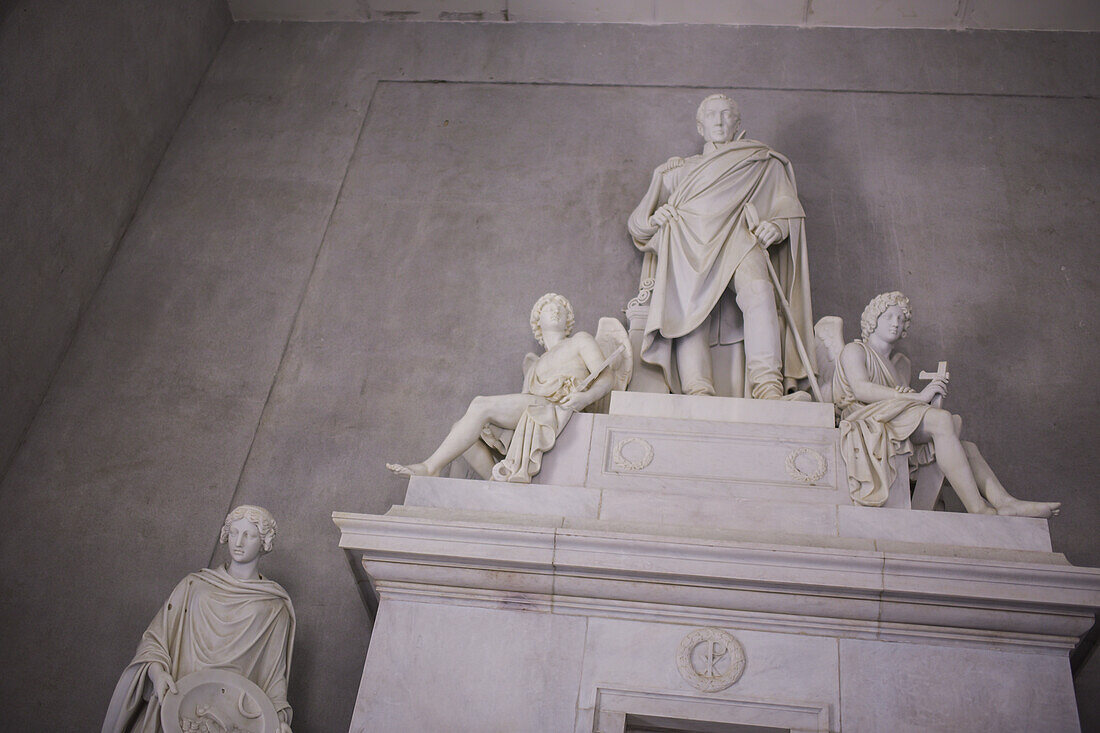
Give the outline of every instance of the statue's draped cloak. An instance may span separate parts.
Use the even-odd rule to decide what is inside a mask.
[[[893,459],[897,454],[910,453],[910,464],[915,466],[931,463],[934,458],[932,443],[925,443],[914,446],[909,439],[920,424],[930,405],[914,399],[900,396],[865,404],[855,398],[842,362],[838,358],[833,378],[834,399],[840,411],[841,450],[847,469],[850,495],[856,503],[867,506],[880,506],[884,504],[896,475]],[[860,340],[855,340],[864,353],[867,374],[872,383],[894,389],[908,386],[899,384],[880,355]]]
[[[541,377],[537,373],[538,360],[529,355],[526,364],[523,393],[531,396],[531,402],[521,416],[514,431],[490,424],[483,429],[481,439],[505,457],[493,467],[493,480],[528,484],[541,468],[542,454],[551,449],[573,413],[559,402],[574,391],[574,385],[588,377],[589,372],[578,359],[578,367],[570,372]]]
[[[710,153],[678,182],[667,199],[678,215],[647,241],[633,240],[639,249],[656,253],[656,274],[641,348],[642,361],[659,366],[672,385],[673,339],[686,335],[702,324],[713,312],[712,343],[730,344],[743,340],[742,320],[729,287],[737,266],[756,243],[746,220],[745,204],[753,203],[761,221],[786,220],[790,228],[787,240],[768,249],[782,288],[792,308],[793,323],[788,323],[780,310],[783,354],[783,375],[788,384],[807,375],[796,349],[791,328],[797,328],[805,344],[812,344],[812,321],[803,209],[797,197],[793,168],[786,158],[756,140],[733,141]]]
[[[288,719],[287,685],[295,626],[295,618],[290,598],[279,584],[262,578],[251,580],[233,578],[224,567],[189,574],[176,586],[143,635],[136,654],[117,684],[103,727],[103,733],[161,733],[159,700],[153,695],[149,669],[153,662],[162,663],[176,681],[195,671],[211,668],[231,670],[251,680],[267,694],[277,711],[287,710]]]

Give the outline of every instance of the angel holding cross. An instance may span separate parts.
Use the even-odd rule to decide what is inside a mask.
[[[1058,513],[1061,503],[1024,501],[1011,496],[997,478],[973,442],[960,440],[961,418],[939,407],[946,393],[949,378],[944,362],[936,373],[920,375],[931,380],[919,393],[909,386],[910,362],[893,348],[906,332],[912,315],[907,297],[897,291],[878,295],[868,304],[861,317],[862,338],[844,346],[837,359],[831,385],[833,398],[841,414],[841,450],[847,466],[850,493],[855,503],[877,507],[885,503],[895,472],[892,458],[900,453],[911,451],[910,463],[920,465],[935,461],[969,513],[1048,517]]]

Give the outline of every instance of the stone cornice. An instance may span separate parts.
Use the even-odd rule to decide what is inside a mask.
[[[526,526],[333,513],[342,533],[340,546],[359,559],[381,596],[591,615],[635,618],[697,624],[736,624],[742,627],[802,633],[1017,648],[1063,653],[1072,648],[1093,623],[1093,612],[1100,604],[1100,570],[1063,565],[1053,553],[1043,563],[894,553],[859,549],[734,542],[546,526]]]

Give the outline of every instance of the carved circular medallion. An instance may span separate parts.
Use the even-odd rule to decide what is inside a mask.
[[[684,679],[695,688],[705,692],[715,692],[723,690],[731,686],[741,677],[746,665],[746,660],[743,647],[731,634],[719,628],[703,628],[690,633],[680,642],[677,660],[678,668]]]
[[[615,469],[630,471],[640,471],[647,467],[653,459],[654,455],[653,448],[647,441],[634,437],[621,440],[617,443],[613,451],[612,462]]]
[[[786,470],[789,476],[794,479],[806,483],[811,484],[821,479],[827,471],[827,462],[824,456],[813,450],[805,447],[801,447],[794,450],[787,456],[785,464]]]
[[[177,682],[177,694],[168,694],[161,708],[161,723],[166,733],[279,733],[279,722],[276,710],[267,695],[252,681],[230,670],[210,668],[186,675]]]

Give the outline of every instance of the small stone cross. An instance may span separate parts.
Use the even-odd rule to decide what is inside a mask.
[[[924,371],[919,372],[918,378],[922,380],[931,380],[937,377],[946,380],[950,377],[947,367],[947,361],[939,361],[936,373]],[[936,395],[930,404],[935,407],[941,407],[943,400],[943,395]]]

